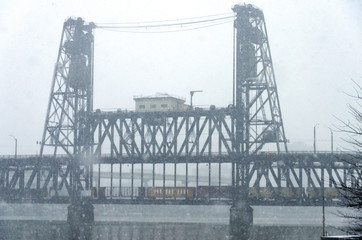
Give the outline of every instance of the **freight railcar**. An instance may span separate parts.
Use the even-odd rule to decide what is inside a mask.
[[[182,187],[149,187],[145,189],[145,197],[148,198],[164,198],[162,197],[169,198],[188,198],[193,199],[195,196],[195,188],[191,187],[190,188]]]
[[[323,193],[323,189],[321,188],[307,188],[306,192],[309,199],[315,200],[320,199],[322,199]],[[341,197],[339,192],[338,189],[334,188],[324,188],[324,197],[328,200],[337,199]]]
[[[232,197],[232,186],[198,186],[197,189],[197,195],[196,195],[198,199],[231,199]]]

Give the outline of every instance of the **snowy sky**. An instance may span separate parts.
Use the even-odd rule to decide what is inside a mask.
[[[362,1],[356,0],[325,0],[313,1],[281,0],[277,1],[253,0],[248,2],[256,5],[264,11],[286,133],[292,148],[302,147],[311,150],[313,143],[313,126],[318,122],[317,146],[318,150],[329,150],[329,141],[330,133],[328,128],[339,123],[332,115],[345,119],[349,118],[346,105],[353,100],[342,92],[353,93],[353,80],[362,84]],[[50,1],[5,0],[0,2],[0,84],[0,155],[14,153],[14,140],[8,135],[13,134],[18,140],[18,154],[35,154],[40,147],[35,142],[41,140],[53,71],[57,55],[63,22],[70,16],[79,17],[96,23],[123,22],[133,22],[188,18],[225,13],[232,13],[231,7],[239,1],[195,0],[173,1],[168,0],[100,1],[93,0],[81,1],[68,0]],[[162,34],[134,34],[113,32],[97,29],[95,35],[95,83],[94,108],[109,109],[134,109],[133,95],[163,92],[185,97],[189,103],[189,91],[202,89],[203,93],[194,94],[194,104],[204,106],[213,104],[220,107],[229,105],[232,100],[232,22],[213,27],[191,31]],[[335,147],[344,145],[338,138],[343,134],[335,132]]]

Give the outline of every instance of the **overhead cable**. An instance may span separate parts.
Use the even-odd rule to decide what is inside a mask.
[[[191,21],[185,22],[186,21],[164,24],[153,24],[133,25],[124,25],[126,26],[120,25],[106,25],[96,24],[97,28],[104,29],[143,29],[158,28],[162,28],[176,26],[186,26],[190,25],[208,23],[215,22],[223,20],[232,19],[236,18],[233,14],[232,16],[208,19],[195,21]]]
[[[177,22],[189,20],[194,19],[198,19],[214,17],[219,16],[229,15],[234,16],[234,14],[226,13],[222,13],[224,14],[218,14],[208,15],[204,16],[187,18],[177,19],[173,19],[154,21],[134,22],[127,22],[113,23],[115,22],[107,23],[98,23],[96,24],[100,26],[103,25],[130,25],[145,24],[149,24],[167,22]]]
[[[224,21],[212,24],[202,25],[204,26],[190,27],[191,26],[186,27],[182,27],[175,29],[176,28],[169,29],[155,30],[157,31],[150,29],[125,29],[105,28],[101,28],[100,30],[110,31],[114,32],[127,33],[164,33],[181,32],[194,30],[211,27],[228,23],[233,22],[233,20],[227,20],[229,21]]]

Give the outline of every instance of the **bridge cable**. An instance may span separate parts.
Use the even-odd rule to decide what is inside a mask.
[[[227,20],[229,21],[225,21],[217,23],[205,25],[197,27],[182,28],[171,30],[165,30],[159,31],[149,30],[144,31],[138,30],[129,30],[113,29],[101,28],[100,30],[123,33],[164,33],[181,32],[194,30],[211,27],[228,23],[233,22],[233,20]]]
[[[224,13],[222,14],[218,14],[203,16],[199,17],[195,17],[178,19],[173,19],[163,20],[153,21],[135,22],[131,22],[107,23],[95,23],[100,26],[101,25],[131,25],[148,24],[158,23],[169,22],[177,22],[189,20],[207,18],[219,16],[223,16],[226,15],[232,17],[230,16],[234,16],[235,18],[235,14],[228,13]]]
[[[142,33],[155,33],[174,32],[192,30],[209,27],[218,25],[230,22],[234,20],[235,16],[233,15],[231,16],[201,20],[193,21],[184,22],[186,21],[163,24],[153,24],[131,25],[124,25],[126,26],[118,25],[105,25],[97,24],[97,29],[107,30],[111,30],[119,32]],[[179,27],[176,31],[174,28],[178,26]],[[159,31],[152,30],[157,28]]]

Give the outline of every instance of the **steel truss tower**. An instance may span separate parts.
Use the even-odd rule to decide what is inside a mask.
[[[234,24],[234,31],[236,30],[234,49],[235,56],[234,63],[234,105],[237,111],[236,122],[236,147],[238,152],[247,155],[251,155],[256,153],[264,147],[264,145],[272,143],[276,146],[275,151],[287,151],[287,141],[284,130],[277,89],[265,22],[263,12],[259,9],[249,4],[247,5],[235,5],[233,10],[236,14],[236,18]]]
[[[248,157],[257,153],[266,146],[271,146],[275,152],[287,151],[287,141],[285,134],[275,78],[265,22],[263,12],[259,9],[250,4],[234,5],[233,11],[237,14],[234,23],[234,94],[233,98],[234,102],[235,116],[234,120],[235,126],[235,150],[238,156],[235,162],[236,173],[235,185],[234,200],[248,201],[249,189],[249,185],[253,171]],[[287,174],[283,167],[284,164],[281,162],[277,164],[283,169],[277,174],[281,176]],[[263,168],[267,168],[267,166],[259,166]]]
[[[236,18],[234,22],[234,76],[233,103],[235,111],[234,123],[235,125],[235,147],[237,159],[235,159],[236,175],[234,192],[233,197],[233,204],[230,210],[230,225],[231,239],[248,239],[249,231],[253,221],[253,211],[250,205],[249,191],[252,174],[256,167],[261,169],[257,176],[263,175],[267,179],[268,166],[259,161],[252,164],[249,156],[254,155],[266,145],[275,145],[275,151],[281,152],[283,143],[284,148],[283,150],[287,151],[287,142],[285,135],[279,101],[266,28],[263,12],[259,9],[250,4],[245,5],[235,5],[233,10],[236,14]],[[278,176],[281,176],[281,172],[278,168]],[[282,169],[284,176],[286,171]]]
[[[93,108],[93,63],[94,41],[94,32],[95,24],[91,23],[87,24],[80,18],[76,19],[69,18],[64,24],[61,39],[57,60],[55,67],[46,117],[40,153],[42,155],[50,153],[55,156],[61,154],[65,154],[71,159],[66,169],[57,169],[54,174],[58,171],[65,171],[67,173],[71,173],[71,185],[75,187],[74,182],[78,187],[80,173],[79,162],[82,157],[86,154],[82,149],[89,149],[88,147],[92,138],[89,134],[89,127],[86,120],[82,116],[84,112],[92,112]],[[53,187],[57,190],[57,183],[53,181]],[[66,174],[59,172],[59,175]],[[72,190],[68,187],[68,191]]]

